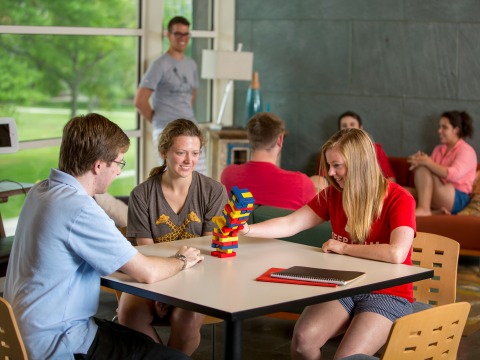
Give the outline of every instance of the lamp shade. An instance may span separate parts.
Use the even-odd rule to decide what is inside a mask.
[[[229,51],[203,50],[202,55],[202,68],[201,77],[204,79],[216,79],[239,80],[250,80],[252,75],[253,65],[253,52]]]

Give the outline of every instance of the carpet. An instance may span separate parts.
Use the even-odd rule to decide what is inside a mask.
[[[478,264],[478,258],[475,265],[471,264],[463,265],[465,264],[459,264],[457,278],[457,293],[456,302],[465,301],[471,303],[471,309],[469,315],[463,334],[463,336],[468,336],[480,329],[480,270]]]

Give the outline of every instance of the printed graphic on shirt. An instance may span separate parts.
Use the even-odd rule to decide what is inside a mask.
[[[332,231],[332,239],[340,241],[344,243],[350,243],[354,244],[359,242],[351,242],[349,238],[339,235]],[[371,245],[380,244],[380,242],[378,241],[366,241],[362,244],[365,245]]]
[[[192,210],[188,215],[183,224],[180,226],[175,225],[170,219],[168,215],[163,214],[155,221],[156,225],[164,226],[168,226],[171,230],[168,234],[155,238],[154,241],[156,243],[168,242],[177,240],[194,238],[198,236],[185,230],[187,226],[190,222],[200,222],[199,217]]]

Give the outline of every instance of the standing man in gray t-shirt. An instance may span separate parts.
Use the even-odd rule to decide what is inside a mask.
[[[198,86],[198,77],[197,66],[194,60],[185,56],[190,36],[189,28],[190,24],[186,18],[177,15],[169,21],[167,35],[170,45],[168,51],[152,62],[142,79],[135,95],[134,104],[141,115],[149,122],[153,123],[153,140],[156,150],[159,136],[168,123],[179,118],[195,121],[193,107]],[[202,155],[195,170],[206,175],[205,155]]]

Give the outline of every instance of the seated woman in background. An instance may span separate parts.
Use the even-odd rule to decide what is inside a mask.
[[[343,129],[336,133],[322,146],[320,158],[321,173],[327,174],[330,185],[323,190],[305,206],[284,217],[280,217],[245,227],[239,234],[248,236],[281,238],[290,236],[327,221],[331,222],[332,238],[323,244],[322,250],[327,253],[335,253],[393,263],[411,264],[411,248],[416,229],[414,199],[404,188],[384,178],[376,159],[374,145],[367,133],[360,129]],[[322,346],[332,337],[345,333],[335,355],[336,359],[359,353],[374,355],[386,341],[393,321],[412,312],[413,292],[411,283],[306,307],[295,326],[291,347],[292,359],[320,359]],[[343,261],[350,261],[348,256]]]
[[[415,189],[409,189],[417,199],[417,207],[416,212],[417,216],[427,216],[437,212],[456,214],[467,206],[474,183],[477,165],[477,156],[474,148],[464,141],[465,137],[472,137],[474,132],[472,119],[466,111],[447,111],[442,114],[439,123],[438,132],[441,144],[436,146],[433,151],[431,157],[420,151],[408,158],[410,165],[410,170],[414,171]]]
[[[389,162],[388,157],[385,152],[382,146],[378,143],[374,143],[377,160],[379,164],[381,170],[384,176],[392,182],[396,182],[395,174]],[[339,116],[338,120],[338,129],[352,128],[363,129],[362,120],[359,114],[352,111],[347,111]],[[314,183],[318,191],[328,186],[328,183],[324,176],[315,175],[310,178]]]
[[[204,141],[203,135],[195,124],[189,120],[179,119],[168,124],[160,135],[158,150],[164,162],[162,166],[152,169],[147,180],[133,189],[130,196],[128,209],[127,238],[136,241],[137,246],[197,237],[211,234],[215,225],[211,220],[213,216],[221,215],[228,198],[223,185],[212,179],[194,171],[199,158]],[[200,331],[204,315],[123,293],[120,298],[118,317],[120,323],[148,335],[157,342],[162,342],[155,329],[154,325],[171,324],[171,333],[167,345],[190,355],[194,352],[200,342]]]

